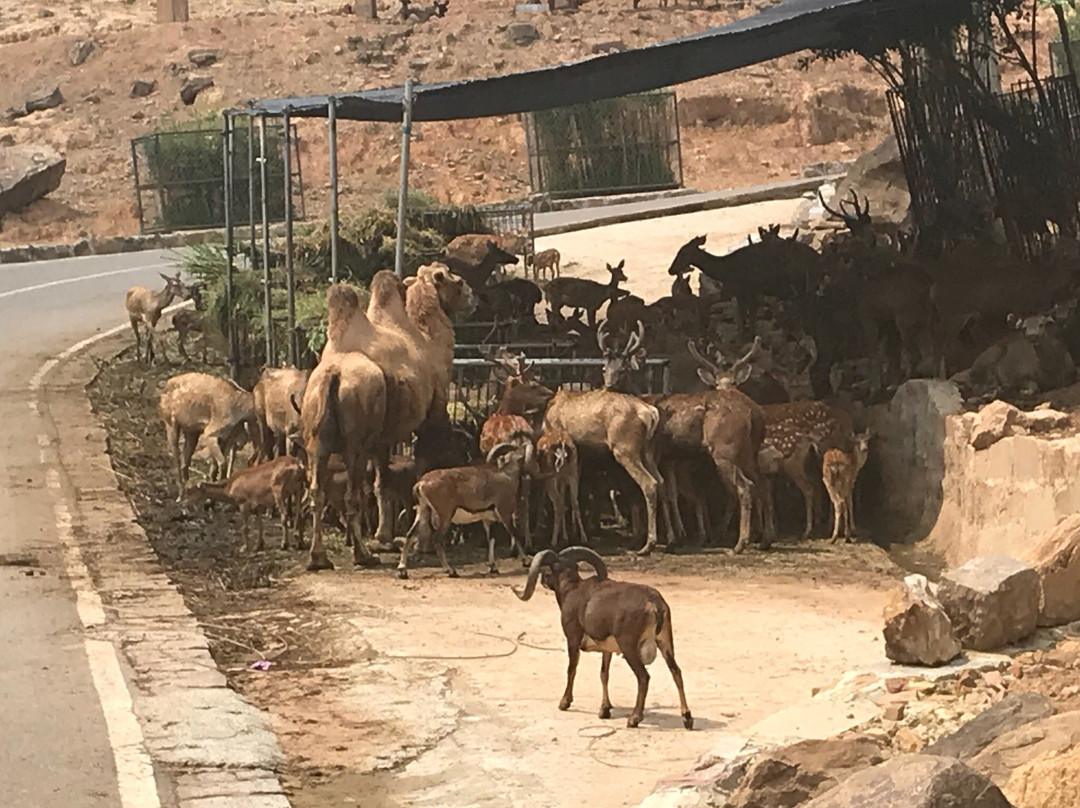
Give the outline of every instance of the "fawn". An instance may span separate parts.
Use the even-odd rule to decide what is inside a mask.
[[[836,544],[841,534],[841,525],[846,540],[854,541],[855,527],[853,512],[853,489],[859,473],[867,459],[869,450],[870,432],[866,431],[855,436],[853,452],[848,453],[838,449],[830,449],[824,453],[822,469],[823,480],[834,508],[834,527],[831,541]]]

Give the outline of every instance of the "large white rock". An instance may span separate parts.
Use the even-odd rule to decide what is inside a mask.
[[[1029,637],[1037,628],[1039,612],[1039,578],[1035,571],[1025,563],[1003,555],[978,557],[957,568],[944,573],[937,589],[937,596],[949,617],[963,647],[980,651],[994,650]]]

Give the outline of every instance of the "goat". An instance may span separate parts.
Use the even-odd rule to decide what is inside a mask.
[[[241,470],[222,482],[200,483],[184,492],[184,501],[193,504],[208,501],[226,502],[237,506],[242,518],[242,535],[245,548],[251,553],[247,518],[252,514],[256,516],[258,543],[254,550],[264,550],[264,541],[262,513],[276,507],[280,515],[283,532],[282,549],[288,550],[290,546],[289,515],[294,515],[299,535],[298,546],[303,537],[300,503],[305,487],[305,478],[303,466],[298,459],[290,456],[282,456],[268,462]]]
[[[433,470],[422,476],[413,490],[417,505],[415,521],[405,538],[398,567],[398,576],[403,579],[408,579],[407,561],[410,546],[415,539],[421,543],[434,542],[443,568],[450,577],[458,577],[457,571],[449,564],[446,556],[445,537],[451,525],[482,522],[488,542],[488,565],[490,574],[498,574],[491,528],[493,522],[500,522],[510,534],[513,549],[524,558],[524,554],[513,523],[522,478],[525,473],[536,473],[534,447],[530,435],[518,435],[488,452],[485,465]]]
[[[551,430],[543,433],[537,441],[537,450],[540,475],[544,480],[548,498],[552,507],[552,531],[551,548],[558,548],[561,536],[566,537],[570,534],[566,526],[566,502],[568,498],[578,542],[587,543],[587,537],[581,514],[579,489],[580,473],[577,450],[568,432]]]
[[[252,395],[234,382],[201,373],[186,373],[170,378],[166,383],[159,399],[158,411],[166,430],[166,439],[176,465],[177,479],[181,496],[186,483],[191,460],[201,436],[206,443],[216,469],[224,469],[226,477],[230,474],[240,436],[245,432],[253,444],[258,445],[256,435],[256,420]],[[181,453],[180,441],[182,436],[184,445]]]
[[[578,391],[558,390],[549,405],[544,421],[544,431],[557,431],[567,433],[579,449],[583,447],[610,452],[618,464],[623,467],[641,491],[645,499],[647,515],[647,539],[640,553],[648,555],[657,545],[657,528],[656,521],[658,496],[663,481],[654,459],[653,440],[660,422],[660,413],[656,407],[634,396],[615,391],[620,376],[639,361],[640,330],[637,345],[632,351],[617,353],[611,350],[605,358],[604,375],[605,389]],[[608,347],[606,341],[601,343],[602,351]]]
[[[133,286],[126,292],[125,303],[130,323],[136,339],[136,361],[140,360],[141,347],[140,322],[146,327],[146,361],[151,364],[154,358],[153,333],[163,311],[176,297],[186,297],[188,293],[187,288],[180,279],[180,273],[170,276],[159,273],[166,283],[165,289],[158,292],[142,286]]]
[[[298,434],[300,427],[300,414],[296,402],[302,401],[311,371],[291,368],[265,368],[252,391],[260,438],[259,456],[266,460],[286,453],[291,435]]]
[[[822,463],[822,476],[834,508],[834,526],[832,536],[832,543],[837,543],[842,531],[848,542],[854,541],[855,527],[853,508],[853,491],[859,473],[868,458],[870,433],[866,431],[855,436],[854,447],[850,454],[838,449],[831,449],[825,452]]]
[[[560,277],[560,269],[561,255],[557,249],[551,248],[539,252],[534,255],[531,260],[531,266],[533,271],[534,279],[538,281],[549,272],[556,278]]]
[[[569,659],[566,688],[559,704],[559,710],[568,710],[573,700],[573,685],[581,650],[603,653],[600,675],[603,692],[599,718],[610,719],[612,707],[608,692],[608,682],[612,653],[622,654],[637,678],[638,685],[635,706],[628,719],[627,726],[634,729],[642,722],[650,677],[646,667],[654,661],[658,650],[662,654],[678,690],[681,715],[685,729],[693,729],[693,719],[686,700],[682,675],[674,655],[671,609],[658,591],[646,585],[614,581],[608,578],[606,565],[597,553],[587,547],[570,547],[557,554],[552,550],[546,550],[533,557],[524,591],[513,590],[519,599],[526,601],[532,597],[539,578],[544,587],[553,591],[561,614],[561,622],[566,639]],[[580,576],[577,564],[581,560],[594,567],[595,575],[584,580]]]
[[[558,277],[549,282],[544,290],[545,299],[557,319],[561,319],[561,311],[564,306],[583,309],[587,315],[589,328],[596,327],[598,310],[606,302],[615,300],[629,293],[618,287],[620,283],[628,280],[624,271],[625,259],[613,267],[606,263],[606,268],[610,276],[610,283],[604,284],[595,281],[570,277]]]

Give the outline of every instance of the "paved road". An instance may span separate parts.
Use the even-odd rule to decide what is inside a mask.
[[[39,420],[29,409],[28,383],[43,362],[77,342],[125,321],[122,293],[136,283],[161,286],[157,271],[167,265],[166,253],[151,252],[0,267],[0,318],[4,347],[0,359],[0,537],[0,745],[0,791],[6,804],[40,808],[116,808],[120,806],[113,753],[87,657],[73,592],[65,577],[52,500],[47,489],[38,444]]]

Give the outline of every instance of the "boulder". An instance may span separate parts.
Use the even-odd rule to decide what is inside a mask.
[[[181,101],[188,106],[194,104],[198,94],[214,85],[214,79],[207,77],[190,77],[184,84],[180,91]]]
[[[65,101],[58,86],[54,86],[53,88],[39,91],[25,100],[25,109],[28,114],[39,111],[51,109],[59,106]]]
[[[986,776],[1001,788],[1005,787],[1014,771],[1031,761],[1047,755],[1067,752],[1080,744],[1080,711],[1073,711],[1030,722],[993,740],[985,749],[968,762],[973,768]],[[1075,804],[1080,805],[1080,799]]]
[[[1049,753],[1025,764],[1014,772],[1003,790],[1016,808],[1075,808],[1080,805],[1080,746],[1063,753]]]
[[[1056,626],[1080,620],[1080,514],[1074,514],[1061,520],[1053,529],[1031,542],[1022,554],[1023,560],[1034,568],[1040,582],[1039,626]]]
[[[1048,407],[1041,407],[1029,412],[1020,412],[1017,418],[1017,424],[1034,433],[1049,432],[1068,428],[1071,424],[1071,416],[1067,413],[1052,409]]]
[[[59,187],[66,168],[66,160],[52,148],[43,146],[22,145],[7,147],[0,151],[0,214],[21,210]]]
[[[928,754],[953,757],[968,761],[984,750],[999,737],[1034,721],[1047,718],[1057,713],[1053,703],[1044,695],[1037,693],[1023,693],[1008,696],[962,726],[955,732],[941,738],[926,748]]]
[[[891,593],[884,609],[884,635],[886,657],[897,663],[935,666],[945,664],[960,654],[961,647],[948,615],[941,605],[929,591],[927,579],[919,574],[905,577],[903,584]]]
[[[93,42],[89,40],[76,40],[69,49],[68,54],[70,64],[74,67],[80,66],[85,63],[95,50],[95,46]]]
[[[716,791],[726,797],[725,808],[783,808],[796,805],[823,793],[854,774],[882,762],[886,756],[884,748],[878,741],[863,736],[843,739],[808,740],[777,749],[759,753],[751,760],[739,782],[730,790],[717,787]]]
[[[980,651],[990,651],[1029,637],[1037,628],[1039,613],[1039,577],[1035,570],[1022,562],[1007,556],[980,556],[957,568],[944,573],[937,589],[938,599],[948,615],[963,647]]]
[[[206,68],[215,64],[220,58],[220,51],[212,49],[196,49],[189,52],[189,60],[196,68]]]
[[[541,34],[533,23],[523,22],[516,22],[509,25],[507,29],[507,33],[508,37],[513,44],[521,46],[526,46],[531,44],[541,38]]]
[[[856,774],[840,785],[805,804],[805,808],[938,808],[1012,808],[998,787],[957,759],[924,754],[902,756]]]
[[[971,433],[970,442],[971,446],[978,451],[986,449],[1010,434],[1012,426],[1017,421],[1020,411],[1014,406],[1003,401],[996,400],[985,407],[977,413]]]
[[[134,80],[130,93],[130,97],[135,98],[141,98],[146,97],[154,93],[157,89],[157,84],[156,80],[140,80]]]

